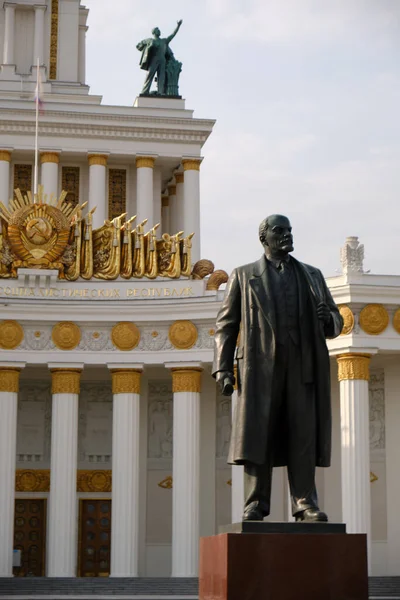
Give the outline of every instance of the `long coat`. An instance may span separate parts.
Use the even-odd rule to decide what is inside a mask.
[[[232,464],[243,464],[247,462],[264,465],[266,455],[268,426],[270,416],[276,340],[275,304],[268,275],[267,260],[264,254],[259,261],[235,269],[231,275],[226,288],[224,300],[217,317],[213,371],[214,378],[219,371],[233,371],[235,349],[240,328],[240,338],[236,353],[238,372],[238,396],[234,414],[228,462]],[[312,349],[311,357],[309,351],[301,358],[304,367],[303,382],[307,383],[307,372],[311,369],[315,392],[316,414],[316,466],[325,467],[330,466],[331,440],[330,363],[325,337],[333,338],[339,335],[343,326],[342,318],[320,271],[291,257],[291,263],[294,267],[299,291],[299,324],[301,341],[307,336],[307,347]],[[287,441],[284,436],[286,430],[283,426],[280,432],[275,432],[274,466],[287,465]],[[323,301],[329,308],[332,317],[329,325],[324,325],[317,317],[316,306]]]

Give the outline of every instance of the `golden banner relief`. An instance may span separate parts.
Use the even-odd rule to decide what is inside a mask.
[[[176,297],[193,297],[197,295],[194,289],[195,283],[190,286],[180,287],[137,287],[133,288],[121,286],[120,288],[84,288],[80,289],[74,288],[41,288],[6,286],[0,286],[0,297],[25,298],[66,299],[92,300],[103,299],[134,299]]]

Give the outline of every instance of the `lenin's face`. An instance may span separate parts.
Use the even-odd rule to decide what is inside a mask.
[[[285,217],[277,215],[269,220],[269,224],[265,236],[265,245],[267,245],[272,253],[279,251],[280,252],[288,253],[294,251],[293,243],[292,228],[289,220]]]
[[[155,28],[154,28],[152,32],[155,37],[158,38],[160,37],[161,33],[159,28],[157,27]]]

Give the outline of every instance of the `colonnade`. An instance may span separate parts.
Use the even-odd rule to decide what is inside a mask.
[[[51,475],[49,504],[47,566],[47,575],[51,577],[75,577],[77,561],[77,493],[78,409],[82,363],[52,363],[48,365],[52,380]],[[140,389],[144,364],[108,364],[112,379],[113,407],[111,577],[138,577],[139,541],[139,418],[141,398]],[[202,366],[197,362],[165,364],[172,376],[174,413],[173,440],[174,447],[173,466],[173,505],[172,576],[196,576],[198,567],[199,511],[200,401]],[[19,377],[25,363],[2,363],[0,367],[0,471],[3,477],[0,489],[0,577],[12,577],[16,452],[17,412]]]
[[[135,157],[136,173],[136,211],[138,224],[147,218],[147,229],[161,221],[163,232],[174,233],[182,230],[187,235],[193,232],[196,234],[192,241],[192,259],[193,263],[200,259],[200,171],[201,158],[182,158],[182,170],[175,173],[172,181],[162,195],[161,171],[156,171],[157,157],[145,155]],[[96,207],[96,211],[93,216],[93,225],[95,229],[101,227],[108,216],[107,170],[109,153],[105,152],[97,153],[89,152],[87,156],[89,171],[88,199],[89,209]],[[59,179],[60,151],[46,150],[40,153],[40,181],[48,198],[59,195]],[[10,168],[12,153],[11,149],[0,149],[0,199],[3,203],[8,201],[12,189]]]

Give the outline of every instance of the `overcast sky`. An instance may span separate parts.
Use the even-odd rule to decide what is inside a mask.
[[[158,25],[163,37],[172,33],[178,19],[183,18],[182,28],[171,44],[176,57],[184,63],[179,88],[196,117],[218,119],[214,131],[203,149],[204,160],[201,173],[201,232],[202,255],[229,272],[237,265],[256,260],[261,252],[257,234],[259,222],[270,213],[283,213],[290,217],[293,227],[296,257],[321,268],[326,276],[334,275],[340,266],[339,251],[347,235],[357,235],[365,246],[365,267],[375,273],[400,273],[400,0],[168,0],[85,0],[90,11],[87,44],[87,79],[93,94],[102,94],[104,104],[131,105],[141,89],[145,74],[138,66],[140,55],[134,46]]]

